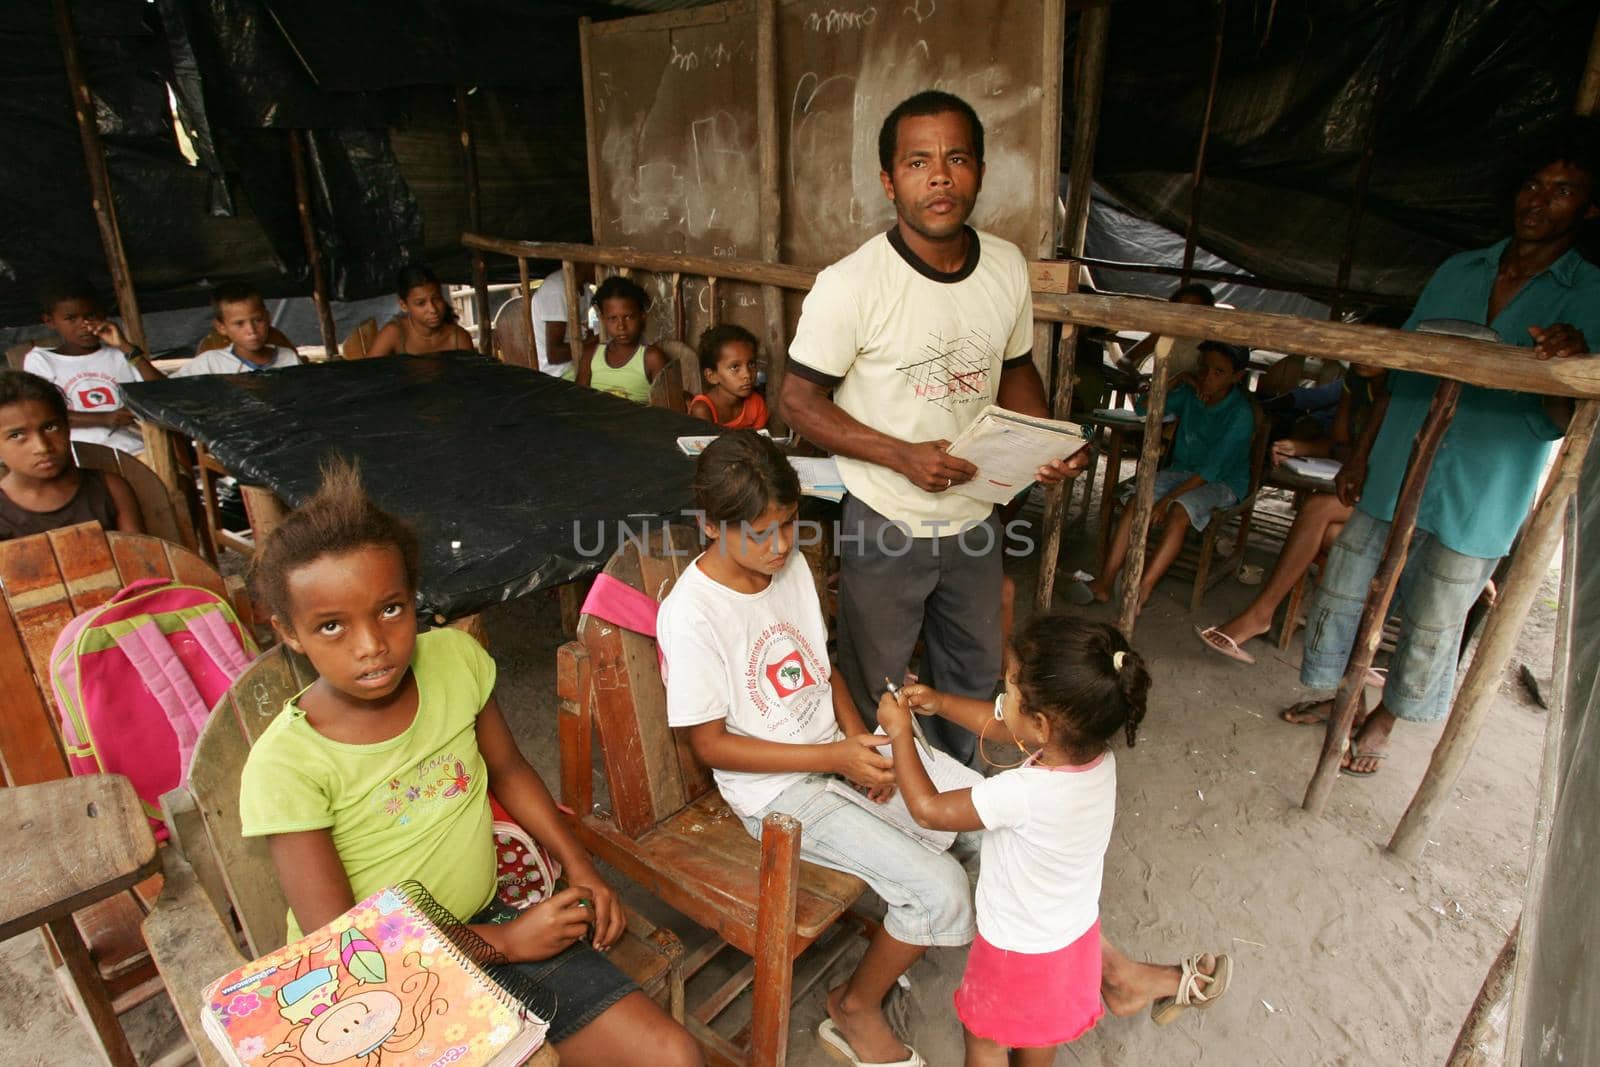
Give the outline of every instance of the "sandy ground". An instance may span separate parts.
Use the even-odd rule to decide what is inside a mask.
[[[1286,654],[1258,641],[1256,667],[1241,666],[1204,652],[1191,627],[1220,620],[1246,603],[1252,591],[1230,580],[1210,592],[1199,618],[1189,616],[1187,584],[1170,579],[1158,589],[1135,637],[1157,680],[1139,746],[1119,749],[1119,813],[1105,872],[1102,921],[1106,933],[1130,955],[1168,961],[1198,950],[1228,952],[1236,962],[1233,989],[1208,1012],[1191,1011],[1169,1028],[1156,1028],[1145,1015],[1104,1021],[1057,1057],[1058,1064],[1436,1064],[1443,1061],[1476,990],[1520,908],[1545,717],[1510,673],[1445,820],[1417,866],[1403,865],[1382,850],[1424,772],[1439,727],[1401,724],[1384,771],[1372,779],[1340,778],[1324,818],[1312,819],[1298,808],[1321,742],[1321,730],[1283,725],[1274,711],[1304,695],[1297,682],[1299,641]],[[559,639],[556,601],[538,595],[490,612],[491,642],[501,668],[501,699],[523,746],[553,786],[557,782],[552,655]],[[0,945],[0,1061],[61,1064],[96,1063],[88,1038],[52,982],[35,934]],[[934,1066],[960,1063],[961,1030],[949,1006],[965,951],[937,949],[911,971],[912,992],[901,1006],[907,1035]],[[170,1004],[159,998],[125,1017],[142,1064],[178,1040]],[[823,1014],[820,985],[794,1005],[789,1063],[801,1067],[830,1063],[813,1036]],[[1522,636],[1519,657],[1548,678],[1555,593],[1548,581]],[[1032,560],[1016,571],[1020,605],[1032,604]],[[829,979],[836,982],[860,952],[854,948]],[[1072,556],[1086,555],[1076,529]]]

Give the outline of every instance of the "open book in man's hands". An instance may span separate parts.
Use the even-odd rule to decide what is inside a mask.
[[[1069,457],[1087,445],[1088,433],[1082,426],[1072,422],[1028,416],[988,404],[949,447],[948,454],[967,460],[978,467],[978,473],[968,482],[954,486],[948,491],[981,501],[998,504],[1007,503],[1035,481],[1038,469],[1048,463]]]

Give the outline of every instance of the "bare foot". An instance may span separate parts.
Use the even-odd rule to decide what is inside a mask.
[[[881,1005],[867,1005],[847,1004],[847,982],[831,990],[826,999],[828,1015],[858,1059],[864,1063],[891,1063],[907,1059],[911,1052],[893,1033],[882,1013]]]
[[[1133,1015],[1147,1009],[1154,1000],[1177,995],[1182,975],[1182,967],[1175,965],[1159,965],[1129,961],[1116,971],[1106,970],[1102,973],[1101,995],[1112,1015],[1122,1017]],[[1217,964],[1214,956],[1205,953],[1199,961],[1199,972],[1206,975],[1214,975]]]
[[[1394,716],[1385,710],[1376,710],[1354,734],[1351,744],[1341,763],[1342,768],[1358,775],[1369,775],[1375,773],[1388,753],[1390,736],[1395,720]]]
[[[1331,715],[1334,702],[1332,698],[1320,701],[1301,701],[1282,710],[1278,715],[1283,721],[1297,725],[1310,725],[1325,724]]]

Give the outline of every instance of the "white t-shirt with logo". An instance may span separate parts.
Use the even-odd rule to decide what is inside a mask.
[[[789,359],[840,381],[833,396],[840,409],[866,425],[903,441],[954,440],[997,395],[1002,363],[1026,355],[1032,349],[1032,300],[1026,263],[1017,247],[999,237],[973,230],[978,242],[963,269],[943,275],[915,258],[899,241],[897,230],[876,236],[845,258],[820,272],[804,303]],[[887,518],[909,523],[917,536],[950,536],[964,523],[984,521],[992,505],[951,493],[926,493],[889,468],[841,456],[837,466],[850,493]]]
[[[796,551],[763,591],[749,594],[732,590],[703,573],[697,561],[685,570],[659,609],[656,637],[664,658],[669,725],[683,728],[725,718],[728,733],[788,744],[826,744],[837,736],[826,647],[827,632],[811,575],[803,557]],[[759,773],[714,769],[714,779],[732,810],[747,817],[760,813],[788,786],[806,777],[804,773]]]
[[[230,347],[208,350],[198,354],[171,373],[168,377],[177,378],[215,374],[226,375],[250,373],[298,365],[302,362],[295,348],[275,346],[273,359],[270,364],[257,365],[239,358]]]
[[[570,360],[552,365],[546,339],[545,324],[556,322],[567,323],[567,311],[564,272],[559,270],[549,275],[534,293],[532,299],[532,322],[539,370],[546,374],[559,377],[568,377],[573,373],[574,363]],[[580,286],[580,324],[587,321],[590,301],[587,291]]]
[[[977,927],[985,940],[999,949],[1034,954],[1053,952],[1071,944],[1089,930],[1098,917],[1104,855],[1109,844],[1115,813],[1116,773],[1114,756],[1107,750],[1095,763],[1072,769],[1031,766],[1003,772],[972,787],[971,800],[985,827],[981,840],[981,866],[975,901]]]
[[[98,413],[115,411],[125,406],[120,385],[142,381],[141,377],[122,351],[105,345],[93,352],[75,356],[63,355],[50,349],[35,347],[25,355],[23,369],[53,382],[64,393],[69,411]],[[96,444],[104,444],[132,454],[142,453],[144,447],[142,435],[133,428],[89,427],[73,426],[70,432],[71,440]]]

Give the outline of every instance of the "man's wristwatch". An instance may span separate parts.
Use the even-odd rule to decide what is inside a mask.
[[[146,356],[145,350],[137,345],[135,345],[126,351],[126,358],[129,363],[133,363]]]

